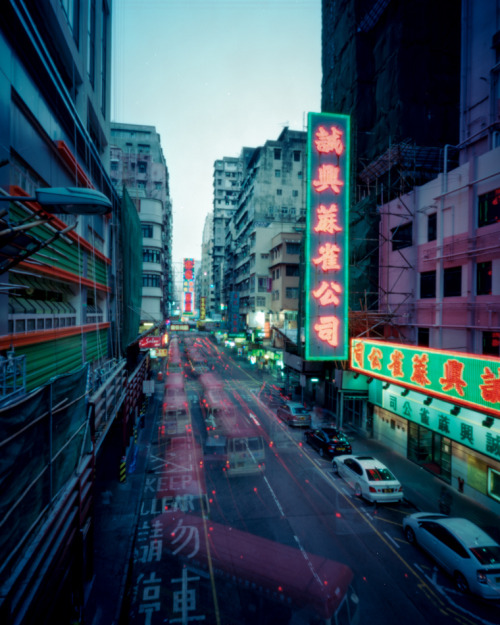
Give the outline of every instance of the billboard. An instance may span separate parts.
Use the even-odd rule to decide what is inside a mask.
[[[346,360],[348,356],[348,251],[350,148],[350,117],[346,115],[321,113],[308,113],[308,140],[307,213],[305,271],[305,348],[306,360]]]
[[[487,413],[500,418],[500,358],[414,346],[371,339],[354,338],[351,342],[350,369],[376,378],[475,410]]]
[[[194,315],[194,308],[195,304],[194,299],[194,291],[195,287],[194,274],[194,267],[195,263],[194,259],[185,258],[183,262],[183,314],[190,315]]]

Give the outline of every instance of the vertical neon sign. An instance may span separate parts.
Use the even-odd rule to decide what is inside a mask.
[[[306,266],[305,270],[306,284],[305,336],[306,360],[346,360],[348,356],[348,250],[350,151],[350,117],[345,115],[321,113],[309,113],[308,118],[307,226],[306,231]]]
[[[194,260],[186,258],[184,260],[184,278],[183,282],[184,298],[184,314],[192,315],[194,312]]]

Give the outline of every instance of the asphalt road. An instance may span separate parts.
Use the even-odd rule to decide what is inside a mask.
[[[462,625],[498,623],[498,607],[455,592],[450,581],[424,554],[404,540],[401,524],[404,515],[416,511],[403,504],[372,505],[356,498],[341,478],[333,475],[329,462],[303,444],[303,433],[280,422],[269,408],[256,397],[263,380],[206,342],[203,350],[221,378],[234,405],[257,421],[266,442],[266,467],[264,475],[229,478],[219,465],[212,467],[203,463],[205,432],[201,404],[203,393],[195,372],[186,382],[193,426],[193,441],[189,448],[175,447],[161,432],[161,414],[157,415],[157,435],[153,436],[134,547],[134,561],[130,577],[125,622],[131,625],[141,624],[202,622],[222,624],[259,623],[321,623],[309,606],[296,607],[254,587],[244,579],[229,578],[219,570],[203,567],[177,556],[170,520],[179,512],[197,516],[210,523],[233,528],[299,550],[305,556],[312,553],[346,565],[353,571],[358,623],[376,625],[399,623],[410,625],[456,623]]]

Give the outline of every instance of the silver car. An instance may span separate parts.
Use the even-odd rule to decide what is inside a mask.
[[[419,512],[405,517],[403,521],[403,531],[409,543],[417,544],[432,556],[436,562],[452,576],[457,589],[465,593],[470,591],[487,599],[500,599],[500,545],[479,527],[467,519],[452,517],[436,513]]]
[[[332,461],[332,470],[345,480],[354,490],[356,496],[362,497],[371,502],[398,502],[402,500],[404,495],[402,485],[385,465],[371,456],[349,455],[342,455],[335,457]]]
[[[300,402],[286,402],[277,408],[277,416],[288,424],[295,426],[303,426],[310,427],[311,423],[311,414],[309,410],[304,407]]]

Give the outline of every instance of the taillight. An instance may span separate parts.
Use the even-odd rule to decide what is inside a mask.
[[[374,493],[378,492],[377,491],[376,488],[375,488],[371,486],[369,488],[369,492]]]

